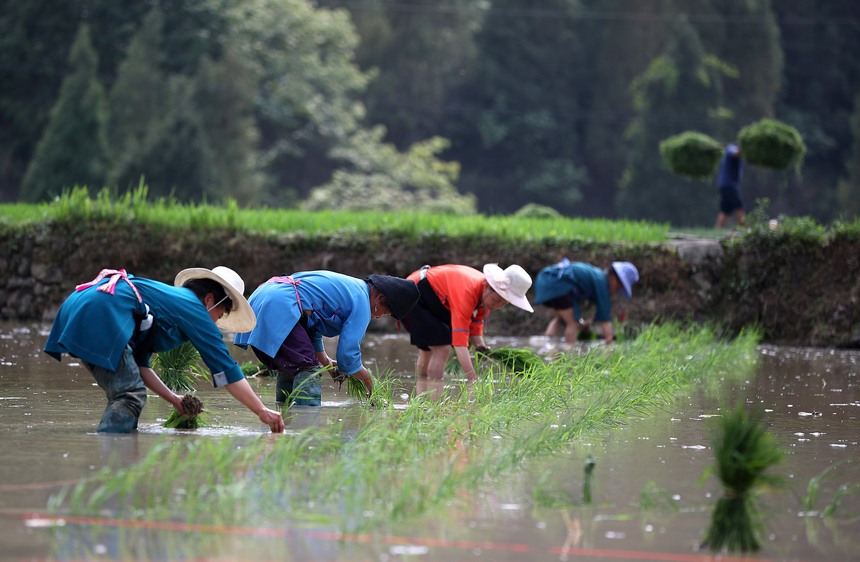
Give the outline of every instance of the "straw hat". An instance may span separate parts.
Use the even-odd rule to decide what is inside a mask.
[[[232,309],[224,316],[217,321],[216,325],[223,330],[240,333],[250,332],[256,326],[256,317],[252,308],[244,296],[244,280],[233,270],[224,266],[217,266],[211,270],[203,268],[191,268],[180,271],[173,282],[175,286],[180,287],[186,282],[193,279],[210,279],[216,281],[223,287],[233,304]]]
[[[535,311],[525,296],[526,292],[532,285],[532,280],[528,273],[519,265],[512,265],[503,270],[496,264],[487,264],[483,267],[483,271],[490,286],[501,296],[510,303],[517,307],[530,312]]]

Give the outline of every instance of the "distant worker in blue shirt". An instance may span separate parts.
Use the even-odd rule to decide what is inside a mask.
[[[719,168],[718,181],[720,196],[720,209],[716,222],[716,228],[723,228],[730,214],[734,213],[739,226],[745,226],[745,206],[738,187],[743,174],[743,164],[740,147],[732,142],[726,146]]]
[[[536,294],[535,302],[549,307],[554,315],[545,332],[545,336],[558,336],[563,332],[565,340],[569,345],[577,342],[579,332],[585,327],[581,321],[579,302],[583,300],[589,300],[595,303],[597,309],[595,320],[601,323],[605,343],[614,343],[614,334],[611,321],[611,294],[621,289],[625,299],[630,300],[632,296],[631,286],[639,280],[638,271],[634,265],[628,262],[613,262],[612,266],[604,270],[587,263],[571,262],[567,258],[540,271],[535,282]]]

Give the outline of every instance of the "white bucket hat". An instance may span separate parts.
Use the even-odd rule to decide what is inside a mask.
[[[501,296],[511,304],[529,312],[534,312],[533,308],[528,301],[525,295],[527,290],[532,286],[532,280],[528,273],[519,265],[512,265],[503,270],[496,264],[487,264],[483,267],[483,271],[490,286]]]
[[[631,300],[632,296],[632,285],[638,281],[639,277],[637,268],[631,262],[613,262],[612,266],[622,285],[622,293],[626,300]]]
[[[244,280],[233,270],[224,266],[217,266],[211,270],[203,268],[191,268],[180,271],[173,282],[175,286],[180,287],[186,282],[193,279],[210,279],[219,283],[225,290],[233,304],[231,311],[216,322],[217,326],[226,331],[241,333],[249,332],[256,326],[256,317],[252,308],[244,296]]]

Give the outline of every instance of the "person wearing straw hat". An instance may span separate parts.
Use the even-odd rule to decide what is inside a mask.
[[[286,276],[277,276],[260,285],[250,297],[249,302],[259,321],[253,330],[237,334],[234,343],[243,348],[250,346],[257,358],[269,369],[277,371],[276,401],[280,407],[291,402],[301,406],[321,406],[321,372],[326,369],[334,379],[338,371],[363,382],[369,396],[372,391],[372,378],[362,362],[360,345],[371,320],[387,315],[401,320],[416,304],[419,294],[413,282],[395,277],[373,274],[361,279],[330,271],[308,271]],[[323,344],[323,336],[332,337],[339,336],[335,361],[328,357]]]
[[[491,311],[499,309],[509,303],[528,312],[534,312],[525,295],[532,283],[531,277],[520,265],[512,265],[503,270],[496,264],[485,264],[482,272],[467,266],[450,264],[438,266],[424,266],[407,278],[415,282],[421,295],[417,305],[402,322],[410,334],[410,342],[419,348],[417,370],[419,377],[442,379],[452,345],[467,379],[472,382],[477,379],[468,348],[470,341],[478,350],[486,348],[483,338],[484,321]]]
[[[611,320],[611,293],[621,290],[624,297],[629,301],[632,297],[632,285],[639,280],[638,269],[630,262],[613,262],[611,267],[604,270],[587,263],[571,262],[566,258],[560,262],[539,271],[535,284],[536,294],[535,302],[549,307],[554,315],[545,332],[545,336],[558,336],[563,332],[565,341],[570,344],[576,344],[579,332],[588,324],[581,320],[579,304],[581,300],[589,300],[595,303],[597,309],[595,320],[601,323],[605,343],[614,343],[614,335]]]
[[[256,322],[254,313],[244,296],[244,282],[236,272],[222,265],[212,269],[198,268],[185,269],[175,277],[174,286],[128,274],[125,270],[103,269],[94,280],[77,286],[60,308],[43,351],[60,361],[64,352],[79,358],[105,392],[109,402],[96,431],[110,433],[129,433],[136,429],[148,388],[170,403],[182,414],[181,397],[168,389],[150,366],[151,353],[169,351],[188,341],[192,343],[211,372],[215,387],[224,387],[275,433],[283,432],[284,424],[280,413],[267,409],[245,379],[240,367],[232,358],[219,330],[246,331],[253,328]]]

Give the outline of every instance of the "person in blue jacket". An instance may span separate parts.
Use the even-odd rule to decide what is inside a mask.
[[[729,215],[733,212],[740,227],[745,225],[745,205],[739,189],[741,179],[743,175],[743,161],[741,157],[741,149],[737,144],[731,143],[727,145],[720,163],[718,177],[718,183],[720,196],[719,211],[716,221],[715,228],[724,228]]]
[[[565,341],[570,344],[576,344],[579,332],[585,327],[581,321],[579,302],[583,300],[589,300],[595,303],[597,309],[595,320],[601,323],[605,343],[613,343],[614,337],[610,314],[611,308],[610,294],[620,290],[626,299],[630,300],[632,296],[632,285],[638,281],[638,271],[634,265],[628,262],[613,262],[612,267],[604,270],[587,263],[571,262],[566,258],[560,262],[539,271],[535,284],[536,294],[535,302],[550,307],[554,315],[545,332],[545,336],[559,336],[563,330]]]
[[[231,356],[219,328],[231,331],[247,331],[256,324],[254,314],[243,294],[245,284],[236,272],[221,265],[213,269],[195,268],[183,270],[175,277],[174,286],[127,274],[126,270],[103,269],[93,281],[78,286],[60,308],[43,351],[60,361],[64,352],[80,359],[106,394],[108,402],[97,431],[111,433],[129,433],[137,428],[139,416],[146,402],[146,388],[150,389],[182,413],[181,397],[167,388],[150,366],[150,353],[169,351],[188,341],[192,342],[212,374],[215,387],[224,387],[274,432],[283,432],[284,424],[280,414],[265,407],[243,376],[241,369]]]
[[[308,271],[272,278],[258,287],[250,297],[249,302],[257,318],[257,323],[253,330],[235,335],[234,343],[244,348],[250,345],[257,358],[269,369],[277,371],[276,400],[280,406],[291,400],[298,405],[321,406],[321,370],[326,369],[334,379],[336,370],[363,381],[369,395],[372,390],[372,378],[362,363],[360,346],[370,321],[389,314],[400,321],[419,300],[419,293],[414,281],[383,275],[370,275],[363,280],[331,271]],[[339,336],[335,362],[329,358],[323,345],[322,336]]]

